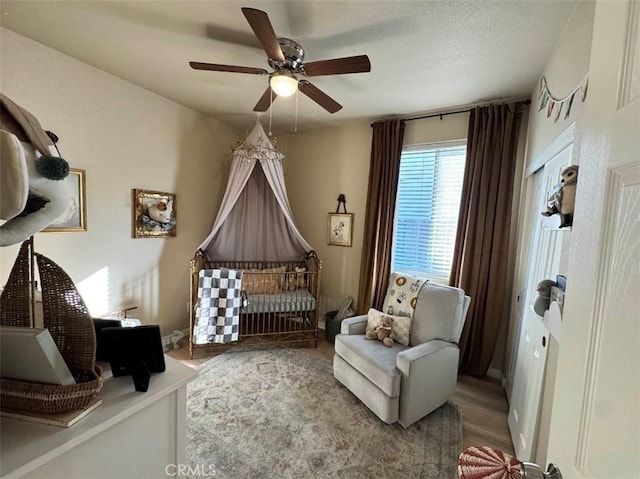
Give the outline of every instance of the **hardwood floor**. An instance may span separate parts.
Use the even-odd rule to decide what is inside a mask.
[[[459,375],[456,389],[451,400],[457,404],[462,415],[463,441],[464,447],[477,446],[487,446],[499,449],[509,454],[514,455],[513,447],[507,425],[508,406],[504,390],[497,380],[490,378],[481,379],[464,375]],[[191,367],[197,367],[212,358],[212,354],[206,357],[190,360],[187,339],[180,342],[181,349],[170,351],[169,355]],[[320,330],[320,340],[317,349],[306,347],[298,348],[306,353],[320,358],[332,360],[334,352],[333,344],[325,340],[324,331]]]
[[[508,410],[509,410],[505,392],[501,384],[492,378],[478,378],[460,374],[455,392],[451,398],[459,407],[462,415],[463,437],[464,447],[477,446],[488,446],[512,455],[515,455],[507,424]]]

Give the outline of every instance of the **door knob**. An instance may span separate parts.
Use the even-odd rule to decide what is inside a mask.
[[[541,467],[536,464],[527,462],[522,462],[522,479],[562,479],[562,475],[558,466],[552,463],[548,465],[547,471],[543,472]]]

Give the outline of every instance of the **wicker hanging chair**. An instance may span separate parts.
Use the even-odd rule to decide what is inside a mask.
[[[0,401],[2,408],[50,413],[63,412],[81,408],[89,404],[96,396],[102,387],[101,370],[95,365],[96,338],[93,321],[85,304],[70,278],[63,269],[50,259],[38,253],[32,253],[32,241],[25,241],[22,245],[5,287],[0,297],[0,325],[9,326],[30,327],[32,323],[31,316],[32,280],[31,276],[34,255],[37,263],[42,289],[43,313],[43,326],[48,329],[60,352],[76,381],[75,385],[68,386],[34,383],[4,378],[0,379]]]

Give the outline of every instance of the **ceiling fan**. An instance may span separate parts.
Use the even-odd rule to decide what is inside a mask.
[[[277,96],[291,96],[299,89],[305,95],[331,113],[339,111],[342,106],[307,80],[298,76],[307,77],[341,74],[370,72],[371,68],[369,59],[367,55],[363,55],[304,63],[304,49],[296,42],[287,38],[277,38],[267,14],[263,11],[251,8],[243,7],[242,11],[254,33],[261,43],[268,57],[268,63],[274,71],[270,73],[266,69],[259,68],[198,62],[189,62],[192,69],[262,75],[269,75],[269,85],[252,111],[261,112],[267,111]]]

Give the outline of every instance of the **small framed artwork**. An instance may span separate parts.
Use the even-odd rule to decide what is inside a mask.
[[[45,232],[82,232],[87,231],[86,204],[86,173],[84,169],[80,169],[70,168],[68,176],[63,181],[68,184],[72,195],[72,206],[58,219],[41,231]]]
[[[176,195],[170,193],[137,189],[132,189],[132,236],[136,238],[176,237],[176,232],[177,222]]]
[[[352,246],[352,233],[353,213],[329,213],[328,222],[328,245],[348,246]]]

